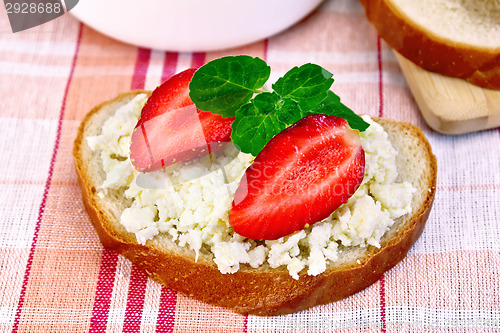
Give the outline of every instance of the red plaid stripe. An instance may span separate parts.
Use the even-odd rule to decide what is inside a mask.
[[[25,271],[20,294],[12,331],[14,333],[18,331],[19,326],[19,322],[23,307],[26,295],[26,290],[31,271],[35,249],[37,244],[40,227],[45,211],[48,196],[51,186],[54,173],[53,172],[61,138],[61,133],[64,116],[66,108],[67,99],[69,88],[71,84],[80,46],[82,30],[82,25],[80,25],[72,63],[66,86],[59,116],[56,137],[48,174],[42,199],[38,214],[38,217],[32,242]]]

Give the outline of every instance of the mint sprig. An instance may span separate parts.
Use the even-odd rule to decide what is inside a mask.
[[[189,85],[190,91],[190,96],[198,109],[211,112],[226,117],[234,117],[237,110],[243,105],[249,102],[253,95],[260,92],[259,89],[263,86],[270,76],[270,67],[261,59],[243,55],[242,56],[226,57],[216,59],[199,68],[195,73]]]
[[[190,97],[198,109],[211,112],[226,117],[235,117],[232,127],[232,141],[243,152],[256,156],[272,137],[304,117],[313,114],[323,114],[341,117],[347,121],[351,128],[363,131],[370,125],[346,106],[341,103],[340,98],[329,89],[334,81],[331,73],[320,66],[309,63],[298,67],[294,67],[272,85],[273,91],[267,93],[261,89],[270,76],[270,68],[262,59],[243,56],[230,56],[216,59],[199,68],[195,73],[189,86],[190,90]]]

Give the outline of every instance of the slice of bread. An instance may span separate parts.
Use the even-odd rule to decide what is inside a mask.
[[[316,276],[303,275],[297,280],[292,278],[286,268],[271,268],[265,265],[256,269],[246,265],[241,266],[239,271],[233,274],[221,274],[210,256],[202,253],[196,262],[194,251],[178,246],[166,236],[159,235],[142,245],[137,243],[135,235],[126,231],[119,221],[122,211],[131,204],[121,190],[109,190],[104,198],[98,195],[100,185],[105,178],[98,153],[91,150],[85,138],[99,134],[105,120],[112,115],[117,108],[131,100],[139,91],[133,91],[122,95],[93,109],[82,122],[75,141],[73,154],[82,191],[83,202],[102,243],[106,247],[118,252],[140,268],[152,279],[174,290],[207,303],[231,309],[236,312],[260,315],[274,315],[290,313],[318,305],[342,299],[362,290],[379,279],[381,275],[402,260],[412,245],[421,234],[430,211],[435,193],[437,164],[428,142],[419,128],[409,124],[383,119],[377,119],[387,132],[394,147],[398,151],[397,164],[400,180],[410,181],[417,190],[412,203],[412,215],[400,217],[382,239],[380,249],[373,246],[345,248],[338,261],[330,265],[325,272]]]
[[[394,49],[411,61],[426,70],[447,76],[461,78],[471,83],[485,88],[500,89],[500,0],[494,0],[379,0],[361,0],[368,19],[375,27],[382,38]]]

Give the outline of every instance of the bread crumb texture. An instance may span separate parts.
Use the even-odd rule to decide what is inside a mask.
[[[488,48],[499,48],[500,44],[500,0],[421,0],[417,1],[411,0],[391,0],[390,2],[397,8],[399,12],[404,14],[425,30],[431,31],[436,34],[445,39],[450,39],[457,42],[469,45],[477,45]]]
[[[104,124],[100,133],[86,138],[88,145],[100,158],[105,176],[99,190],[99,196],[117,200],[114,196],[118,191],[132,203],[121,213],[120,222],[127,231],[134,234],[138,243],[143,245],[150,241],[161,241],[165,237],[179,246],[193,252],[196,261],[202,256],[214,262],[222,274],[235,273],[245,265],[253,268],[264,267],[285,267],[293,278],[298,279],[300,274],[317,275],[325,271],[329,263],[339,261],[339,253],[347,253],[353,248],[380,247],[381,238],[398,218],[412,212],[411,203],[416,190],[409,182],[398,182],[396,163],[397,152],[392,146],[385,131],[368,116],[362,117],[371,125],[361,136],[366,162],[364,180],[355,194],[329,217],[305,229],[273,241],[258,241],[245,238],[233,232],[228,223],[228,215],[234,194],[246,169],[253,162],[253,156],[239,152],[230,143],[220,152],[185,163],[179,163],[151,173],[138,173],[133,167],[129,159],[129,151],[131,135],[147,98],[147,94],[140,94],[119,108]]]

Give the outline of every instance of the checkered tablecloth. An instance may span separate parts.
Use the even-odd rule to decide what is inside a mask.
[[[6,13],[0,7],[0,332],[348,332],[500,332],[500,129],[496,129],[460,136],[445,136],[432,131],[423,120],[393,54],[366,19],[359,3],[353,0],[330,0],[293,27],[271,38],[237,49],[206,53],[180,53],[143,49],[117,42],[83,25],[69,14],[38,27],[14,34],[10,29]],[[171,75],[191,66],[198,66],[211,59],[230,54],[248,54],[264,58],[272,68],[272,78],[277,78],[294,66],[309,62],[317,63],[334,73],[333,89],[355,112],[405,121],[421,126],[438,159],[438,183],[434,206],[423,234],[405,259],[373,285],[348,299],[290,315],[268,318],[240,315],[196,301],[153,282],[122,257],[102,247],[83,207],[72,158],[72,147],[78,125],[92,107],[122,92],[135,88],[152,89]]]

